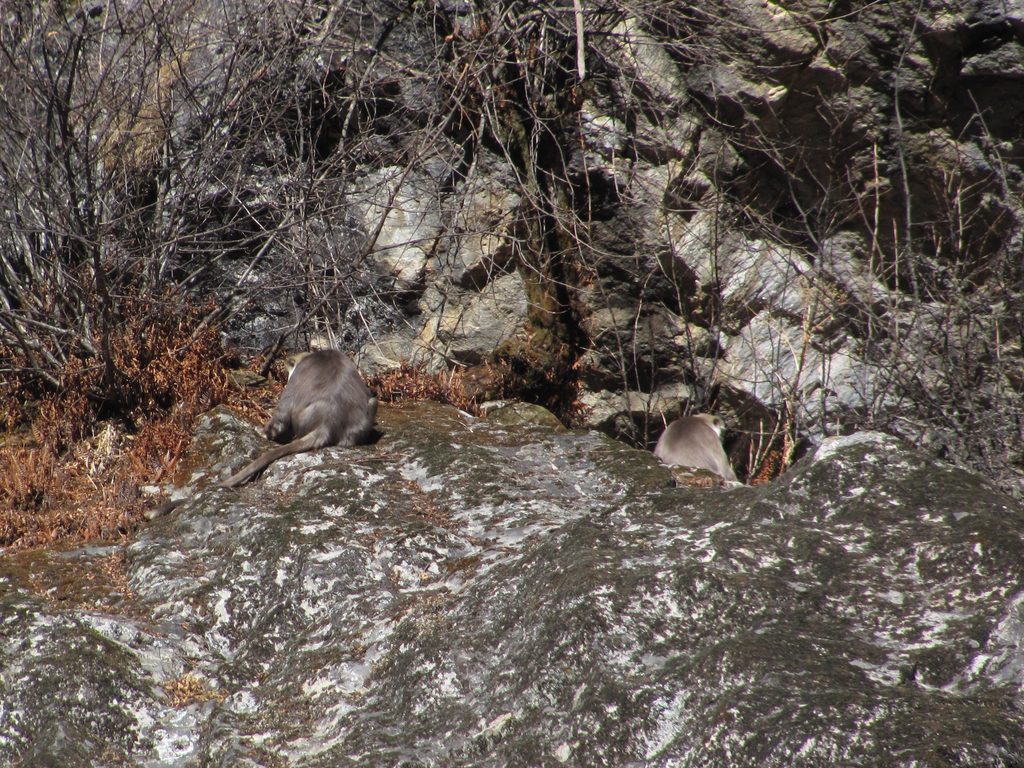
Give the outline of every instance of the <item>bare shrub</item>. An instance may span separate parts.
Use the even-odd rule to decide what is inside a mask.
[[[458,288],[479,290],[495,275],[517,269],[529,294],[526,326],[479,368],[446,379],[409,367],[380,387],[468,406],[483,393],[515,393],[544,404],[570,423],[580,416],[580,378],[601,375],[600,386],[652,396],[666,381],[692,389],[686,408],[725,407],[745,421],[735,446],[755,478],[771,476],[797,456],[798,437],[870,427],[893,431],[1001,478],[1018,471],[1021,413],[1022,294],[1013,163],[1000,157],[980,107],[958,142],[910,118],[900,87],[878,97],[890,112],[865,115],[856,100],[828,90],[844,76],[805,67],[832,19],[749,3],[732,19],[719,4],[651,1],[411,3],[365,0],[331,3],[177,0],[85,6],[12,0],[0,12],[0,367],[7,389],[0,413],[8,429],[32,419],[54,462],[107,418],[138,434],[150,472],[181,448],[169,431],[145,426],[148,413],[224,399],[223,376],[203,367],[224,357],[212,338],[220,332],[262,354],[266,374],[281,348],[316,342],[358,347],[378,328],[416,323],[415,306],[447,254],[472,236],[502,243]],[[462,229],[469,181],[492,173],[513,202],[479,232]],[[802,294],[788,306],[762,289],[740,300],[733,291],[737,275],[758,273],[766,251]],[[729,372],[725,349],[760,313],[768,340],[748,381]],[[828,385],[847,352],[859,359],[857,399]],[[649,399],[629,439],[648,446],[662,417]],[[836,239],[848,236],[862,244],[846,274],[829,261]],[[918,22],[897,28],[896,68],[920,45]],[[793,35],[795,52],[763,46],[757,31],[765,22]],[[589,324],[602,309],[615,316],[608,338],[592,338]],[[21,510],[38,502],[34,481],[9,489]],[[914,16],[898,4],[869,5],[856,13]],[[381,238],[397,218],[415,221],[394,241]],[[765,246],[757,253],[729,248],[732,236]],[[601,344],[601,372],[588,371],[587,355]],[[850,273],[875,279],[856,286]]]

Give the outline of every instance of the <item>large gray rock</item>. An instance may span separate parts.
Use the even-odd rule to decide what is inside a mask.
[[[722,491],[677,488],[654,458],[595,433],[561,433],[539,426],[505,427],[430,403],[381,409],[379,443],[281,459],[257,482],[238,491],[205,490],[122,548],[7,557],[0,565],[0,762],[25,765],[250,766],[791,766],[854,765],[1007,767],[1024,760],[1024,540],[1024,510],[978,477],[927,459],[890,437],[868,433],[830,441],[773,484]],[[219,474],[244,461],[260,444],[250,427],[221,410],[199,431],[196,445]]]
[[[374,261],[393,278],[396,288],[401,291],[415,290],[421,282],[435,244],[441,235],[441,222],[432,182],[402,167],[386,167],[366,177],[362,182],[363,189],[354,192],[355,206],[369,230],[376,233],[370,252]]]
[[[370,341],[360,349],[359,364],[364,373],[370,374],[397,367],[404,361],[433,372],[455,364],[475,364],[486,360],[500,344],[525,334],[528,304],[525,286],[520,274],[513,272],[488,281],[481,290],[465,290],[452,285],[430,287],[417,303],[423,309],[416,322]]]

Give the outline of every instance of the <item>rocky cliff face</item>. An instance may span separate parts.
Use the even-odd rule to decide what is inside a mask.
[[[569,117],[554,129],[564,141],[559,166],[569,195],[581,200],[548,213],[567,222],[574,275],[565,307],[579,333],[572,340],[587,423],[638,445],[650,446],[664,421],[684,408],[716,406],[731,416],[733,460],[753,473],[785,430],[817,439],[867,424],[880,425],[950,458],[985,469],[1013,486],[1022,437],[1021,358],[1024,270],[1020,256],[1021,136],[1024,23],[1014,5],[980,2],[905,4],[757,3],[728,2],[639,4],[614,12],[586,11],[588,76],[575,90]],[[360,361],[370,370],[406,359],[433,366],[477,364],[537,333],[533,279],[539,269],[520,253],[531,246],[522,211],[538,205],[500,134],[491,143],[473,133],[461,143],[473,159],[456,181],[414,164],[375,249],[411,297],[407,322],[362,344]],[[490,51],[487,34],[464,32],[486,22],[492,39],[501,31],[486,11],[450,8],[453,28],[470,39],[450,57]],[[578,41],[566,31],[559,43],[571,47]]]
[[[650,455],[599,435],[473,418],[447,407],[421,404],[381,410],[381,437],[374,445],[291,457],[275,464],[259,482],[234,492],[207,488],[123,549],[97,548],[3,558],[0,569],[0,763],[16,765],[261,766],[785,766],[856,765],[1002,767],[1018,765],[1024,755],[1023,509],[980,478],[926,458],[889,437],[868,432],[829,441],[774,484],[726,490],[679,488]],[[213,467],[194,474],[198,487],[245,460],[258,446],[249,426],[221,410],[200,427],[194,450]]]
[[[39,356],[36,349],[64,349],[72,332],[88,355],[104,355],[94,327],[113,325],[122,293],[152,303],[167,284],[216,301],[231,340],[246,351],[329,343],[357,353],[368,374],[409,363],[464,372],[476,395],[515,394],[643,447],[652,445],[666,418],[689,409],[721,411],[734,426],[728,445],[742,474],[769,478],[814,441],[863,428],[881,429],[994,477],[1018,493],[1022,476],[1024,263],[1021,257],[1024,21],[1019,3],[967,0],[902,3],[613,0],[538,4],[521,0],[396,4],[382,0],[300,4],[255,0],[50,8],[19,0],[0,19],[8,90],[1,99],[0,172],[12,182],[1,190],[4,266],[0,333],[26,360],[56,381],[63,355]],[[89,319],[90,296],[65,300],[66,286],[95,284],[106,319]],[[116,393],[116,362],[106,354],[106,385]]]
[[[593,240],[607,279],[598,292],[586,293],[590,356],[600,371],[621,370],[618,382],[611,377],[587,382],[598,419],[624,401],[601,394],[604,387],[659,410],[680,399],[679,384],[722,385],[721,403],[751,415],[753,402],[788,414],[815,435],[843,430],[845,423],[877,420],[898,432],[929,441],[962,458],[987,450],[979,443],[958,441],[949,431],[999,435],[995,445],[1020,441],[1018,418],[1008,429],[982,417],[945,418],[901,405],[928,392],[941,411],[955,403],[985,410],[969,389],[1016,391],[1004,404],[1019,412],[1018,363],[968,385],[951,359],[975,359],[996,348],[1019,360],[1021,296],[1018,134],[990,124],[984,115],[1021,112],[1021,103],[1000,101],[1023,72],[1019,20],[1002,5],[979,3],[855,7],[812,3],[722,3],[672,7],[624,33],[622,55],[633,56],[626,70],[664,110],[639,110],[631,125],[607,100],[588,105],[598,114],[582,129],[595,156],[592,162],[614,180],[621,204]]]

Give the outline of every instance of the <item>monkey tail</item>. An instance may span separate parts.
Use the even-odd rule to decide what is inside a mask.
[[[309,433],[286,444],[266,451],[239,471],[219,485],[223,488],[235,488],[256,477],[272,463],[285,456],[312,450],[322,446],[322,437],[319,429]]]

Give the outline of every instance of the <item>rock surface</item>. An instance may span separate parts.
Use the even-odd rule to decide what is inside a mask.
[[[1024,761],[1024,509],[976,476],[923,457],[892,438],[868,432],[829,441],[772,485],[726,489],[681,489],[652,457],[593,432],[572,433],[534,425],[505,426],[431,403],[381,408],[378,443],[281,459],[259,481],[238,491],[206,489],[124,547],[17,555],[0,560],[0,762],[13,765],[262,766],[816,766],[827,765],[1011,767]],[[199,464],[194,489],[245,460],[260,444],[250,426],[220,410],[195,435]]]

